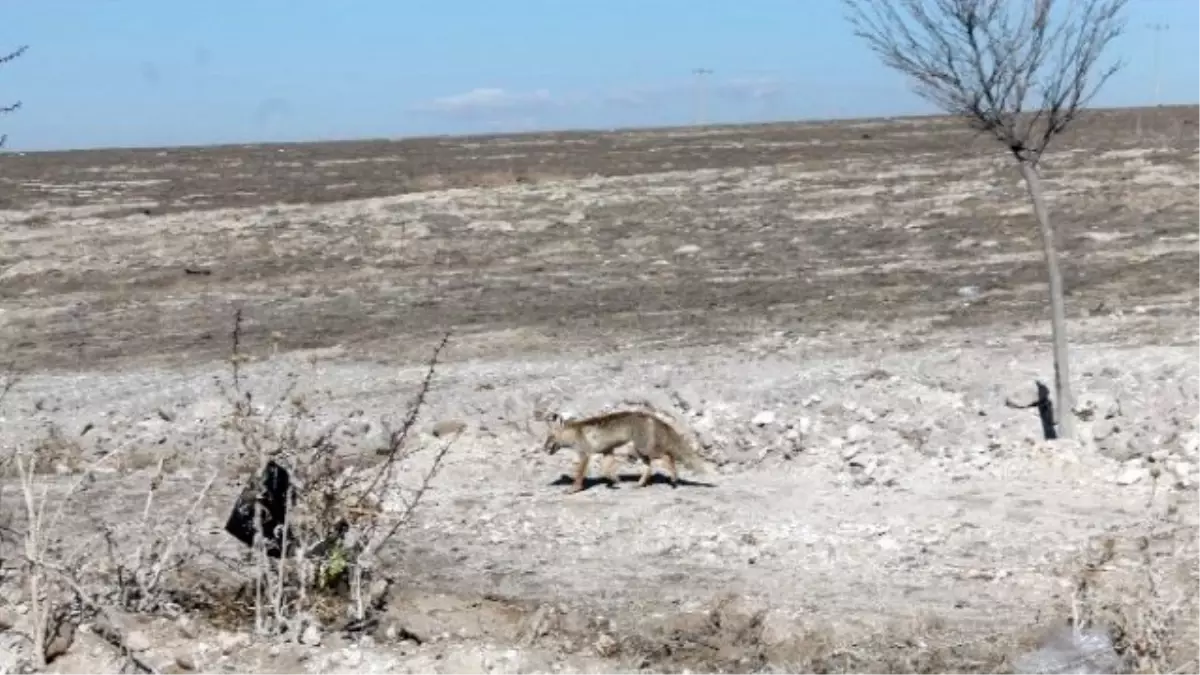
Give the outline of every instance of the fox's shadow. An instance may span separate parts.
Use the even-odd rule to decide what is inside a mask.
[[[611,488],[615,488],[606,477],[589,476],[584,479],[583,487],[585,491],[598,486],[605,486]],[[690,480],[680,477],[677,482],[678,487],[692,487],[713,488],[717,487],[714,483]],[[641,473],[617,473],[617,483],[635,483],[641,479]],[[647,487],[654,485],[670,485],[669,477],[657,472],[652,475]],[[553,486],[565,486],[572,484],[572,477],[568,474],[563,474],[549,484]]]

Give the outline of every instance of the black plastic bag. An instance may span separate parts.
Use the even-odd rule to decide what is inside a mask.
[[[242,492],[235,503],[225,526],[226,531],[247,546],[253,546],[255,535],[255,503],[262,507],[261,522],[266,555],[275,559],[284,554],[283,547],[286,519],[290,496],[294,502],[295,496],[290,489],[290,476],[287,470],[270,459],[264,468],[259,489],[249,488]],[[289,531],[287,541],[295,541]]]

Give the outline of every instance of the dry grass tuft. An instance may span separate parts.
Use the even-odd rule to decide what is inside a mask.
[[[0,456],[0,477],[18,481],[22,508],[6,513],[0,528],[0,544],[19,552],[21,593],[31,607],[28,668],[43,669],[69,649],[77,626],[86,621],[140,673],[154,670],[127,648],[120,616],[133,614],[156,615],[196,609],[217,622],[271,636],[285,635],[294,640],[308,624],[362,624],[379,609],[390,580],[376,570],[377,554],[410,519],[456,437],[444,438],[431,466],[416,487],[404,492],[394,481],[399,462],[415,450],[408,444],[449,334],[430,357],[428,371],[406,416],[394,430],[385,419],[379,423],[387,432],[384,447],[375,449],[373,466],[356,465],[339,452],[340,432],[355,416],[326,421],[318,398],[296,394],[294,386],[268,407],[257,404],[242,375],[241,311],[235,315],[230,358],[231,382],[225,387],[233,409],[223,428],[233,434],[242,453],[231,472],[225,457],[211,458],[182,510],[175,507],[181,486],[171,485],[180,470],[206,464],[202,457],[185,456],[160,441],[144,446],[129,443],[90,461],[82,446],[49,422],[42,440]],[[255,534],[251,552],[240,560],[204,547],[198,525],[215,514],[229,513],[220,505],[211,505],[213,493],[233,493],[240,484],[254,506]],[[286,467],[292,478],[286,521],[274,532],[263,526],[259,477],[269,462]],[[96,505],[140,493],[140,516],[131,522],[114,520],[128,511]],[[204,560],[223,562],[228,567],[217,576],[204,571]],[[267,543],[282,538],[282,556],[266,556]],[[17,382],[11,377],[0,382],[0,403]],[[77,525],[82,520],[90,523],[83,537]]]

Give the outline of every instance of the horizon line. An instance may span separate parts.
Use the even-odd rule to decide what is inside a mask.
[[[461,141],[530,137],[554,134],[606,135],[648,132],[689,131],[694,132],[787,125],[815,125],[832,122],[858,122],[899,121],[919,119],[952,119],[960,116],[944,112],[865,116],[790,118],[766,121],[694,124],[679,124],[615,127],[551,127],[535,130],[498,131],[483,133],[458,133],[387,136],[335,137],[300,140],[273,140],[165,145],[93,146],[43,150],[18,150],[0,149],[0,158],[36,155],[122,151],[165,151],[187,149],[216,149],[240,147],[274,147],[325,144],[378,143],[399,143],[449,139]],[[1082,108],[1086,112],[1102,112],[1194,108],[1200,108],[1200,101],[1183,103],[1167,103],[1126,106],[1100,106]]]

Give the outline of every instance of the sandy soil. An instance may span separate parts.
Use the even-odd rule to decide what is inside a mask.
[[[1073,590],[1091,552],[1108,540],[1119,554],[1093,584],[1108,596],[1187,610],[1170,629],[1195,639],[1198,431],[1197,109],[1146,110],[1140,138],[1129,110],[1099,114],[1046,159],[1047,193],[1062,235],[1083,442],[1042,442],[1035,413],[1004,405],[1051,375],[1040,246],[1016,171],[998,151],[944,119],[378,143],[31,155],[0,158],[12,208],[0,212],[0,325],[21,380],[1,405],[6,445],[30,448],[54,425],[89,460],[119,449],[129,459],[68,507],[72,545],[97,545],[96,523],[134,522],[156,457],[172,457],[162,527],[184,511],[209,468],[230,462],[237,444],[220,426],[230,411],[213,378],[225,375],[233,310],[245,312],[243,383],[261,403],[299,392],[319,402],[313,424],[349,417],[360,421],[337,440],[345,456],[368,456],[381,441],[380,418],[401,416],[422,377],[422,362],[443,330],[455,332],[428,397],[404,480],[416,480],[441,441],[430,435],[435,423],[460,419],[466,426],[411,525],[387,555],[391,587],[386,619],[365,635],[326,631],[319,646],[266,642],[199,610],[126,618],[157,666],[268,672],[493,672],[655,670],[992,670],[1069,616]],[[565,495],[570,456],[542,457],[535,407],[586,414],[631,398],[649,399],[695,430],[718,471],[636,490],[632,463],[620,485]],[[219,530],[238,486],[221,480],[198,522],[204,547],[236,549]],[[89,633],[51,667],[62,672],[120,666],[112,650]],[[0,585],[19,629],[27,602],[8,561]],[[196,552],[194,588],[222,583]],[[68,459],[49,459],[64,465],[44,480],[59,487],[73,480]],[[1157,596],[1140,596],[1146,568],[1158,575]]]

